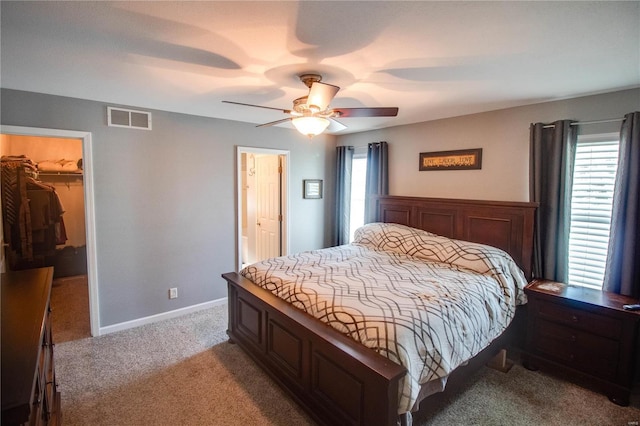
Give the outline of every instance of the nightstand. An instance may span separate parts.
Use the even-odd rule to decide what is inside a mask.
[[[548,280],[533,280],[525,289],[528,299],[528,320],[526,344],[526,350],[522,357],[525,368],[536,369],[540,366],[563,371],[584,379],[604,392],[613,403],[625,406],[629,404],[629,396],[638,372],[638,332],[640,321],[640,312],[623,310],[622,305],[638,303],[635,299],[598,290],[568,285]]]

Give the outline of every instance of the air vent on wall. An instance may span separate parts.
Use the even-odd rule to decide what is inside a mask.
[[[107,107],[108,126],[140,129],[151,130],[152,126],[151,112],[138,111],[112,107]]]

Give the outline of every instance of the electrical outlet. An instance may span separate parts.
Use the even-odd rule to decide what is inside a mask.
[[[176,288],[170,288],[169,291],[169,299],[174,299],[178,297],[178,289]]]

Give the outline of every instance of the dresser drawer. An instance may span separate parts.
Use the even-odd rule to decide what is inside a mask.
[[[538,300],[534,303],[536,314],[541,318],[562,324],[568,325],[573,328],[583,330],[613,339],[619,339],[622,332],[622,324],[620,320],[610,317],[593,313],[546,301]]]
[[[567,366],[593,375],[605,379],[610,380],[616,378],[618,360],[620,348],[619,342],[611,339],[599,336],[541,319],[537,323],[533,339],[536,350],[539,354]]]
[[[30,414],[29,425],[39,425],[43,424],[44,414],[43,406],[44,384],[41,380],[41,378],[37,377],[35,382],[34,391],[32,402],[32,409]]]

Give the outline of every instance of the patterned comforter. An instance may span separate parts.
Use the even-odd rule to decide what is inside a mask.
[[[514,316],[516,304],[527,303],[523,290],[526,283],[523,273],[506,252],[489,246],[451,239],[397,224],[372,223],[357,229],[353,244],[295,254],[261,261],[242,269],[241,275],[366,346],[407,368],[407,374],[401,382],[399,393],[399,413],[409,412],[417,400],[422,385],[433,380],[444,379],[457,367],[476,355],[504,331]]]

